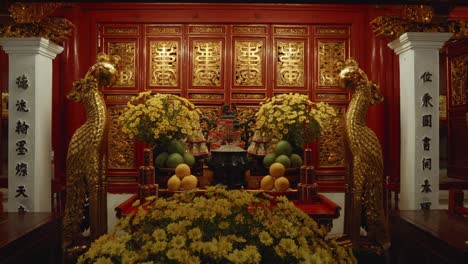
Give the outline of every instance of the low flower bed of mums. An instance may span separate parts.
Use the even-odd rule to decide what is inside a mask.
[[[226,190],[223,186],[208,187],[206,194],[201,196],[191,191],[184,192],[165,199],[150,197],[139,206],[138,213],[123,218],[110,233],[102,236],[94,242],[86,253],[79,258],[78,263],[246,263],[357,263],[351,251],[340,246],[333,240],[325,240],[326,230],[318,227],[316,222],[296,207],[286,197],[277,197],[274,204],[269,203],[273,198],[262,193],[253,194],[242,190]]]

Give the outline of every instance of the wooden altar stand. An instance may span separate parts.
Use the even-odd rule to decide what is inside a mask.
[[[0,213],[0,263],[8,264],[19,263],[17,264],[28,263],[62,263],[62,259],[61,216],[57,213],[45,213],[27,212],[23,213],[11,212],[6,213]]]
[[[448,263],[452,264],[463,263],[468,263],[468,217],[462,215],[452,214],[447,210],[417,210],[413,211],[399,211],[390,216],[391,224],[391,235],[392,239],[391,254],[391,263]]]
[[[314,219],[318,224],[326,226],[331,229],[333,219],[337,219],[340,215],[341,207],[321,194],[316,194],[315,197],[311,203],[303,203],[296,200],[297,196],[297,190],[290,190],[283,192],[267,191],[265,192],[273,196],[279,196],[283,195],[289,198],[294,204],[297,207]],[[138,195],[135,194],[115,208],[117,218],[121,218],[127,215],[132,214],[137,212],[137,206],[133,206],[134,202],[138,199]],[[159,189],[159,197],[167,197],[175,193],[164,189]],[[202,195],[207,190],[199,189],[196,194]],[[249,192],[261,192],[258,190],[245,190]]]

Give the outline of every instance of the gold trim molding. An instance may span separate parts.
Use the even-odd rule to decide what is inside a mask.
[[[467,98],[467,93],[466,88],[467,90],[468,70],[468,54],[466,54],[461,56],[455,57],[450,60],[451,84],[451,106],[458,106],[465,105]]]

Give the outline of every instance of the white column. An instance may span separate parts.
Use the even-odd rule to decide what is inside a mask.
[[[438,107],[439,97],[439,50],[450,37],[452,33],[440,33],[408,32],[403,34],[397,39],[388,44],[399,57],[400,75],[400,135],[401,139],[400,146],[400,196],[399,209],[404,210],[413,210],[422,209],[421,205],[430,205],[430,209],[438,209],[439,205],[439,111]]]
[[[43,38],[0,38],[0,44],[5,52],[9,55],[9,75],[8,146],[8,212],[19,211],[22,207],[25,211],[36,212],[51,212],[51,178],[52,174],[51,155],[52,149],[51,145],[52,105],[52,60],[64,49],[53,42]]]

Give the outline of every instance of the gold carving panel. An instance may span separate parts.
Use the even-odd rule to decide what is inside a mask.
[[[202,93],[190,93],[189,97],[191,98],[189,99],[206,100],[222,100],[224,99],[224,95],[222,94]]]
[[[321,35],[346,35],[348,34],[348,30],[345,28],[317,28],[316,30],[316,34]]]
[[[346,148],[344,135],[345,123],[344,119],[346,110],[345,107],[334,107],[337,114],[337,118],[333,119],[331,123],[330,127],[323,129],[319,142],[319,153],[318,164],[320,168],[328,168],[345,167],[345,148]]]
[[[150,86],[177,87],[179,78],[178,62],[179,50],[180,50],[178,41],[172,41],[166,40],[164,41],[150,41],[150,72],[149,76],[150,80]]]
[[[218,106],[198,106],[197,104],[197,109],[199,109],[201,113],[201,116],[208,118],[209,120],[214,122],[219,119],[220,111],[220,107]],[[200,124],[202,128],[208,130],[208,123],[207,125],[204,121],[203,124],[201,121],[201,124]]]
[[[108,150],[108,165],[109,169],[131,169],[135,167],[135,145],[133,140],[132,140],[121,131],[121,127],[118,123],[118,118],[123,112],[125,108],[123,107],[110,107],[108,108],[110,123],[109,129]]]
[[[316,93],[316,99],[320,101],[345,101],[349,99],[349,97],[347,93]]]
[[[452,58],[450,63],[451,79],[451,106],[457,106],[466,105],[467,93],[466,88],[467,90],[468,70],[468,55],[467,54],[461,56]]]
[[[266,34],[267,30],[266,26],[257,27],[253,26],[233,26],[233,33],[236,34],[256,34],[254,35],[262,34]]]
[[[146,33],[149,35],[179,35],[182,33],[182,29],[181,26],[176,26],[164,25],[158,26],[147,26],[146,29]]]
[[[245,107],[247,106],[241,107],[237,106],[236,108],[237,112],[237,117],[240,123],[242,123],[246,121],[251,118],[255,118],[255,115],[259,108],[258,106],[254,107]],[[256,128],[255,127],[255,124],[254,123],[252,129]]]
[[[137,35],[138,33],[138,28],[136,27],[105,27],[104,32],[104,34],[111,35]]]
[[[261,40],[237,40],[234,42],[235,50],[235,67],[234,86],[263,86],[263,76],[264,46],[264,42]]]
[[[202,41],[197,40],[193,41],[192,58],[193,67],[192,72],[193,77],[192,80],[192,86],[202,86],[219,87],[221,84],[221,64],[222,60],[221,56],[222,48],[222,41]]]
[[[232,95],[232,99],[263,99],[265,98],[265,94],[263,93],[233,93]]]
[[[306,27],[280,27],[276,26],[275,28],[274,26],[274,34],[277,35],[307,35],[308,33],[308,28]]]
[[[189,29],[189,33],[196,34],[224,34],[226,31],[224,26],[214,27],[216,26],[190,26]]]
[[[290,87],[304,87],[304,74],[305,70],[304,55],[305,45],[304,41],[294,41],[278,40],[276,47],[277,54],[276,55],[277,60],[276,65],[276,74],[277,86]]]
[[[113,87],[135,87],[135,75],[136,63],[135,65],[136,57],[136,48],[137,44],[136,41],[132,42],[125,42],[109,41],[107,46],[109,55],[116,55],[120,56],[121,60],[119,66],[119,75],[117,80]]]
[[[346,52],[345,48],[346,46],[344,41],[335,42],[335,41],[322,41],[318,40],[318,74],[319,78],[318,83],[319,86],[338,86],[338,79],[337,77],[341,69],[340,63],[344,62],[346,58]]]

